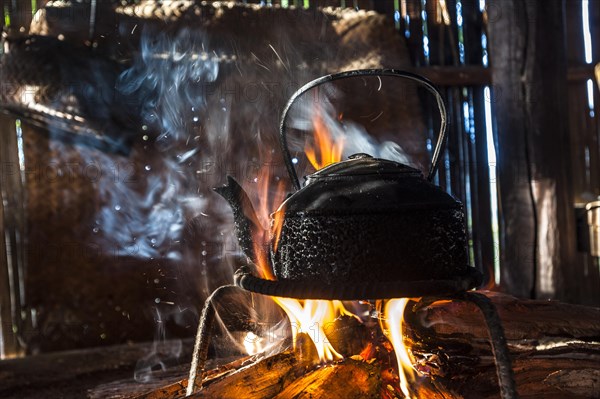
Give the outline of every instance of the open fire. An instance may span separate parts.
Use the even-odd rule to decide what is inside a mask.
[[[494,306],[488,298],[480,294],[465,292],[478,284],[479,273],[467,266],[463,211],[460,202],[431,183],[445,142],[446,114],[444,103],[438,90],[422,77],[398,70],[356,70],[325,76],[308,83],[294,94],[283,111],[280,138],[284,161],[293,186],[297,190],[284,201],[270,218],[271,228],[265,228],[265,217],[272,208],[269,170],[263,171],[259,211],[254,210],[248,195],[235,179],[228,177],[228,184],[215,190],[231,204],[238,240],[249,262],[235,273],[235,286],[221,286],[207,300],[201,317],[187,389],[188,396],[202,386],[210,333],[215,316],[214,302],[223,292],[237,287],[272,297],[290,319],[295,350],[299,345],[299,336],[309,336],[320,364],[340,360],[349,355],[354,362],[386,364],[388,372],[367,371],[364,367],[347,360],[321,376],[313,370],[306,379],[293,381],[281,395],[268,397],[295,397],[292,393],[330,384],[331,373],[363,373],[364,388],[371,398],[385,380],[379,396],[413,398],[415,376],[412,359],[404,342],[403,325],[404,313],[410,297],[427,297],[426,303],[446,296],[473,302],[482,310],[491,338],[503,399],[516,398],[516,390],[503,330]],[[416,81],[435,96],[440,113],[440,132],[426,180],[418,170],[400,163],[357,152],[341,162],[344,126],[335,118],[333,127],[327,126],[321,109],[310,109],[315,147],[305,147],[305,153],[317,171],[306,177],[306,185],[301,186],[287,142],[286,119],[293,104],[301,95],[324,83],[358,76],[389,76]],[[343,317],[367,323],[344,306],[342,300],[355,302],[364,298],[377,300],[367,314],[378,319],[387,341],[374,329],[368,329],[371,340],[365,348],[343,353],[328,341],[327,329]],[[292,375],[307,371],[301,357],[286,360],[295,370]],[[279,184],[272,196],[280,200],[284,195]],[[394,351],[396,364],[382,358]],[[308,360],[307,368],[316,366],[312,360]],[[271,368],[274,360],[269,360],[266,367]],[[199,371],[200,381],[195,381]]]
[[[323,364],[345,358],[336,350],[327,337],[327,330],[334,325],[335,320],[343,316],[354,318],[362,323],[361,317],[346,308],[341,300],[303,300],[276,296],[272,299],[278,304],[288,317],[291,327],[294,349],[297,347],[300,334],[310,338],[316,350],[319,360]],[[402,331],[403,315],[409,298],[388,300],[380,313],[375,310],[375,303],[372,307],[382,329],[392,346],[397,362],[397,378],[393,377],[389,384],[398,384],[396,388],[385,388],[386,393],[400,391],[405,398],[413,398],[409,385],[416,377],[408,349],[404,343]],[[308,141],[304,149],[307,158],[314,169],[319,170],[331,164],[341,161],[344,148],[345,136],[332,134],[323,115],[324,110],[317,106],[314,108],[312,120],[313,142]],[[267,225],[274,206],[281,203],[285,196],[285,187],[280,182],[274,190],[268,185],[272,180],[272,168],[261,168],[258,179],[259,190],[257,214],[263,226]],[[282,212],[273,214],[273,221],[270,227],[270,233],[275,252],[279,242],[283,221]],[[273,271],[266,257],[257,257],[258,272],[263,278],[274,279]],[[372,354],[370,342],[360,353],[355,353],[365,361],[369,361]],[[254,243],[262,243],[266,241],[264,236],[254,237]],[[252,343],[258,338],[253,332],[246,339]],[[330,119],[329,123],[341,123],[341,114],[338,120]],[[261,235],[269,229],[257,230],[256,234]],[[250,346],[251,350],[250,354],[255,354],[255,346]]]

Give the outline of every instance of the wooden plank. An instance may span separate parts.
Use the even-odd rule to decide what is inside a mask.
[[[590,179],[594,195],[600,195],[600,124],[598,121],[600,110],[600,91],[598,90],[600,82],[594,73],[592,80],[594,82],[593,87],[594,94],[595,112],[593,120],[593,127],[589,133],[590,165]],[[590,34],[592,41],[592,64],[587,66],[590,68],[594,67],[600,60],[600,3],[596,1],[589,2],[590,28]]]
[[[447,159],[449,163],[446,172],[446,179],[449,174],[450,188],[446,187],[447,190],[460,199],[464,206],[466,216],[464,228],[468,230],[468,221],[469,207],[465,183],[469,172],[467,167],[468,163],[466,159],[467,153],[465,149],[465,137],[464,120],[462,108],[462,101],[461,88],[457,86],[450,86],[445,89],[448,112],[449,128],[447,143]],[[456,7],[455,0],[447,2],[451,25],[441,25],[440,33],[447,33],[431,37],[430,46],[432,50],[431,54],[434,60],[443,65],[447,63],[456,66],[461,65],[458,53],[457,40]],[[447,39],[447,43],[437,43],[441,50],[436,52],[434,42]],[[435,15],[430,15],[430,26],[435,19]]]
[[[591,190],[594,196],[600,196],[600,124],[599,120],[600,116],[600,83],[597,76],[593,76],[594,85],[595,115],[592,128],[590,132],[590,172]],[[600,299],[597,294],[600,283],[600,259],[588,255],[583,258],[583,271],[585,278],[582,282],[581,302],[589,305],[600,306]],[[589,3],[590,11],[590,26],[592,42],[592,67],[600,61],[600,2],[594,1]]]
[[[412,61],[412,65],[418,66],[422,66],[426,65],[423,53],[423,37],[421,17],[421,4],[420,0],[407,0],[407,11],[409,16],[408,21],[408,28],[404,20],[402,25],[408,35],[407,40],[407,44]]]
[[[484,281],[493,281],[494,263],[494,246],[492,229],[490,187],[490,179],[488,162],[487,125],[485,112],[486,100],[483,86],[470,88],[470,95],[473,111],[473,120],[475,135],[474,152],[473,156],[476,176],[472,185],[476,188],[473,202],[477,204],[477,208],[474,214],[475,223],[474,232],[474,239],[478,245],[476,254],[478,261],[476,265],[484,275]],[[479,66],[483,66],[483,57],[482,36],[485,32],[483,16],[477,1],[462,4],[465,24],[466,57],[468,62]]]
[[[577,82],[586,81],[594,78],[594,65],[584,65],[586,64],[574,65],[570,64],[568,68],[567,79],[571,82]],[[574,39],[568,39],[568,43],[578,43],[578,45],[571,46],[567,46],[567,50],[571,51],[580,47],[583,49],[583,44]],[[571,7],[577,4],[576,2],[570,3],[572,2],[568,2],[567,13]],[[577,7],[579,12],[577,16],[580,20],[580,7]],[[581,26],[577,25],[576,27],[578,31],[581,31]],[[567,35],[571,34],[569,28],[567,31]],[[570,19],[567,19],[567,26],[569,23]],[[595,4],[594,2],[591,3]]]
[[[445,35],[445,26],[442,24],[438,24],[436,20],[436,6],[437,2],[432,2],[428,1],[425,5],[425,9],[427,16],[427,24],[429,55],[429,64],[432,65],[441,66],[452,63],[447,61],[446,53],[451,49],[446,45],[447,35]]]
[[[23,294],[23,284],[26,280],[27,260],[28,249],[25,237],[27,233],[25,204],[26,194],[24,184],[24,177],[20,169],[19,154],[16,123],[16,119],[5,114],[0,114],[0,129],[1,135],[0,156],[2,172],[0,183],[0,199],[3,203],[2,227],[6,258],[1,260],[0,266],[6,269],[1,273],[6,273],[7,280],[1,282],[1,290],[7,290],[0,302],[1,313],[0,320],[3,324],[2,330],[7,329],[6,344],[7,355],[14,356],[23,354],[28,343],[22,341],[32,333],[31,317],[26,306],[26,302],[29,298]]]
[[[450,174],[452,193],[458,197],[462,201],[466,208],[467,204],[466,181],[468,177],[468,155],[465,150],[464,121],[462,109],[461,89],[457,87],[453,87],[448,90],[449,93],[448,98],[449,105],[452,110],[450,122],[453,127],[453,132],[449,135],[448,142],[448,149],[450,153]]]
[[[5,223],[5,202],[9,207],[9,211],[13,212],[11,199],[7,198],[9,189],[13,187],[12,179],[17,170],[15,160],[8,157],[13,149],[12,138],[15,134],[14,129],[14,119],[0,113],[0,131],[2,139],[2,145],[0,149],[0,158],[2,162],[0,166],[0,279],[0,357],[12,357],[19,354],[20,348],[17,337],[14,331],[16,311],[20,310],[20,302],[13,289],[14,283],[13,277],[15,265],[12,259],[11,247],[7,251],[7,236],[11,237],[7,230],[14,230],[14,223]],[[8,244],[11,245],[10,238]]]
[[[594,127],[590,115],[587,98],[587,90],[585,82],[569,83],[568,94],[569,102],[568,106],[569,116],[569,126],[571,149],[572,169],[573,173],[572,178],[572,186],[574,193],[574,201],[578,203],[587,202],[595,198],[595,193],[596,189],[591,185],[589,162],[589,156],[586,156],[586,149],[589,149],[588,138],[589,134],[594,134]]]

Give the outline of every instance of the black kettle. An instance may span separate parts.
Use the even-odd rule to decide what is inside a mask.
[[[280,141],[286,166],[296,191],[288,197],[271,217],[283,221],[276,246],[272,234],[257,234],[262,228],[247,195],[233,178],[228,176],[228,185],[214,189],[229,202],[233,210],[238,239],[245,254],[255,263],[260,259],[268,259],[277,280],[263,280],[244,269],[237,276],[237,282],[242,288],[264,294],[309,299],[350,299],[408,297],[451,294],[473,288],[479,282],[479,273],[468,265],[464,210],[461,203],[432,182],[445,143],[446,113],[441,94],[428,80],[412,73],[390,69],[379,70],[357,70],[324,76],[303,86],[289,100],[282,115],[280,130]],[[334,163],[306,177],[302,188],[295,171],[286,138],[286,120],[290,109],[297,98],[309,90],[324,83],[361,76],[393,76],[412,80],[422,85],[435,96],[441,117],[440,131],[427,178],[418,170],[394,161],[374,158],[367,154],[356,154],[341,162]],[[254,243],[252,237],[272,237],[268,243]]]

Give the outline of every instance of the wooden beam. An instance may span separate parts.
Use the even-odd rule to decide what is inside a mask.
[[[491,70],[482,66],[429,66],[427,67],[418,67],[413,69],[414,72],[424,76],[437,85],[442,86],[483,86],[491,84]]]
[[[494,84],[492,79],[493,75],[493,67],[485,67],[481,65],[466,65],[464,66],[425,66],[412,68],[412,71],[424,76],[439,86],[491,86]],[[567,68],[567,82],[584,82],[590,79],[595,80],[594,69],[594,65],[572,65]]]
[[[568,67],[567,74],[567,80],[570,82],[584,82],[590,79],[595,80],[594,69],[594,65],[574,65]]]

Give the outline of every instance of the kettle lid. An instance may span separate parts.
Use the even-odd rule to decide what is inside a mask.
[[[393,161],[375,158],[365,154],[359,154],[348,160],[332,164],[306,177],[306,183],[300,190],[295,192],[282,203],[276,213],[283,212],[289,216],[315,214],[325,215],[389,213],[428,209],[461,209],[460,202],[437,186],[427,181],[419,170]]]
[[[374,176],[389,177],[397,177],[409,175],[422,178],[422,174],[420,170],[414,168],[394,161],[379,158],[375,158],[368,154],[362,153],[350,155],[348,160],[334,163],[325,167],[306,177],[307,184],[316,179],[329,178],[356,177],[368,175],[377,178]]]

